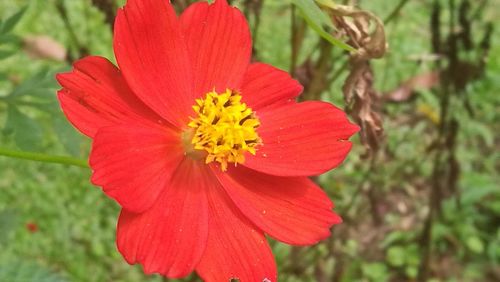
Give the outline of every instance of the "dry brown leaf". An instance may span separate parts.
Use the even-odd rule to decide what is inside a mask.
[[[64,46],[50,37],[45,35],[35,35],[33,36],[28,36],[23,39],[24,47],[24,51],[31,57],[35,59],[46,59],[58,61],[64,61],[66,57],[67,52]]]
[[[383,57],[386,53],[387,47],[384,25],[380,19],[370,12],[355,7],[337,4],[329,8],[331,13],[336,19],[341,28],[343,27],[347,30],[347,34],[351,35],[350,41],[354,46],[358,48],[356,53],[353,56],[360,60],[364,60]],[[372,31],[371,28],[373,24],[374,27]]]
[[[351,54],[349,61],[350,73],[344,84],[343,89],[344,96],[347,103],[347,110],[355,120],[362,128],[360,133],[361,141],[366,149],[365,157],[373,156],[374,152],[378,151],[383,138],[383,128],[382,119],[378,109],[379,99],[378,95],[373,86],[373,73],[369,60],[376,58],[380,58],[385,55],[387,47],[385,32],[383,22],[372,13],[354,7],[334,4],[332,1],[320,1],[328,10],[339,31],[349,38],[348,44],[357,48],[356,52]]]
[[[383,137],[383,128],[382,119],[377,108],[378,100],[378,96],[376,92],[373,88],[373,73],[368,61],[359,61],[352,64],[352,68],[350,73],[344,84],[343,89],[344,94],[348,107],[348,112],[362,128],[360,133],[361,141],[367,151],[364,157],[368,157],[378,150]]]
[[[395,89],[384,94],[384,100],[392,102],[402,102],[406,101],[412,97],[416,89],[429,89],[435,86],[439,83],[439,72],[435,71],[420,74],[413,77],[403,82],[400,86]]]

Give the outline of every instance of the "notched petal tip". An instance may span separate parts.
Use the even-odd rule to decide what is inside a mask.
[[[343,223],[343,220],[341,216],[334,212],[333,212],[332,225],[335,225]]]
[[[229,6],[229,3],[228,5],[227,0],[215,0],[213,4],[212,5],[216,6],[221,5],[225,6]]]
[[[66,75],[70,73],[69,72],[66,72],[62,73],[57,73],[55,76],[55,78],[61,86],[62,82],[63,81],[64,81]]]
[[[213,171],[232,200],[243,214],[266,233],[277,240],[294,245],[311,245],[329,237],[331,226],[339,222],[339,216],[333,212],[333,203],[322,189],[306,177],[279,177],[260,173],[241,166],[236,168],[230,168],[227,173]]]
[[[180,278],[189,275],[194,269],[200,260],[206,245],[208,234],[208,206],[205,191],[210,190],[212,183],[211,179],[204,167],[195,162],[186,160],[180,164],[171,180],[153,206],[142,213],[132,213],[126,210],[122,210],[117,229],[117,248],[129,264],[141,264],[146,274],[158,273],[170,278]]]
[[[251,54],[251,33],[243,13],[235,7],[230,6],[227,2],[219,0],[210,5],[203,1],[193,4],[184,11],[179,19],[186,41],[193,68],[194,86],[194,92],[198,95],[208,92],[214,89],[219,92],[223,92],[226,88],[233,89],[240,89],[243,76],[250,62]]]
[[[184,126],[194,98],[192,87],[192,72],[187,49],[178,18],[172,5],[166,0],[134,0],[129,2],[118,12],[115,22],[114,28],[113,47],[117,63],[127,84],[139,99],[157,114],[175,126],[180,128]]]
[[[257,111],[267,107],[275,107],[292,102],[302,93],[303,87],[299,82],[291,77],[289,73],[270,65],[262,63],[252,63],[246,71],[241,88],[244,100],[251,108]]]
[[[350,123],[345,113],[330,103],[314,101],[297,103],[287,103],[275,107],[262,109],[258,114],[262,124],[258,129],[264,145],[258,149],[256,156],[249,155],[244,165],[255,170],[278,176],[307,176],[318,175],[336,167],[343,162],[353,145],[348,140],[359,128]]]
[[[361,127],[357,124],[351,121],[350,120],[347,114],[345,114],[345,123],[344,121],[345,127],[345,134],[349,136],[345,139],[348,139],[357,133],[361,130]]]
[[[353,126],[353,135],[357,133],[361,130],[361,128],[358,124],[352,123],[351,124],[352,128]]]

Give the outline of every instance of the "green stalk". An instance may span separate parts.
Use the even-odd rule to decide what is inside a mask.
[[[57,156],[40,153],[21,151],[17,151],[4,148],[0,148],[0,156],[36,161],[40,162],[61,164],[68,165],[76,166],[84,168],[89,168],[86,160],[65,156]]]

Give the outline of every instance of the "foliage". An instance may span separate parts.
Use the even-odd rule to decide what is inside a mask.
[[[356,141],[353,151],[341,167],[316,179],[335,201],[337,212],[343,216],[344,224],[333,228],[331,238],[313,247],[298,248],[271,241],[280,269],[280,281],[404,281],[421,279],[422,268],[429,262],[428,281],[498,281],[500,277],[500,221],[499,158],[499,114],[500,68],[499,25],[492,29],[488,56],[482,57],[481,46],[488,24],[500,16],[493,2],[483,1],[409,1],[399,8],[399,1],[361,1],[361,8],[381,18],[393,18],[384,25],[389,48],[385,58],[369,62],[376,96],[373,107],[383,118],[384,136],[377,151],[368,158],[360,140]],[[13,152],[26,151],[46,156],[72,156],[64,165],[39,163],[0,157],[0,281],[163,281],[159,276],[145,276],[140,267],[127,265],[116,250],[114,240],[118,206],[89,184],[89,170],[66,165],[84,162],[89,150],[89,141],[74,130],[64,118],[57,104],[55,73],[68,70],[72,61],[87,54],[102,55],[112,60],[111,29],[104,12],[90,0],[66,1],[62,0],[40,1],[0,1],[0,149]],[[345,49],[356,47],[333,21],[329,12],[317,5],[326,2],[309,0],[267,1],[258,9],[248,1],[232,1],[257,19],[251,21],[257,58],[261,61],[289,69],[306,87],[306,96],[332,101],[341,107],[345,104],[341,89],[352,63]],[[443,76],[449,63],[445,52],[437,55],[433,48],[431,23],[436,4],[441,7],[441,42],[447,42],[447,23],[456,16],[456,26],[470,21],[471,39],[476,48],[468,49],[461,45],[458,53],[463,73],[472,69],[475,62],[484,62],[484,73],[466,81],[462,89],[447,85]],[[26,36],[45,35],[62,44],[67,52],[65,61],[30,56],[26,49]],[[435,141],[448,140],[449,134],[440,139],[440,127],[458,122],[454,146],[438,146]],[[430,196],[434,187],[442,188],[438,206],[433,206]],[[473,15],[459,14],[462,3],[469,3]],[[440,79],[430,83],[423,74],[440,72]],[[300,49],[296,47],[290,32],[293,28],[300,41]],[[435,181],[449,179],[457,182],[436,187]],[[443,115],[443,96],[448,96],[447,114]],[[404,96],[393,96],[402,87],[406,91]],[[180,7],[191,1],[175,1]],[[447,6],[452,2],[458,2],[456,7]],[[426,232],[426,222],[432,227]],[[195,276],[185,281],[197,281]]]

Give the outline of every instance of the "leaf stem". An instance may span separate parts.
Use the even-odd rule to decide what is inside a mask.
[[[12,150],[4,148],[0,148],[0,156],[2,156],[20,159],[29,160],[48,163],[54,163],[68,165],[76,166],[84,168],[89,168],[86,160],[65,156],[61,156],[49,155],[41,153],[21,151]]]

